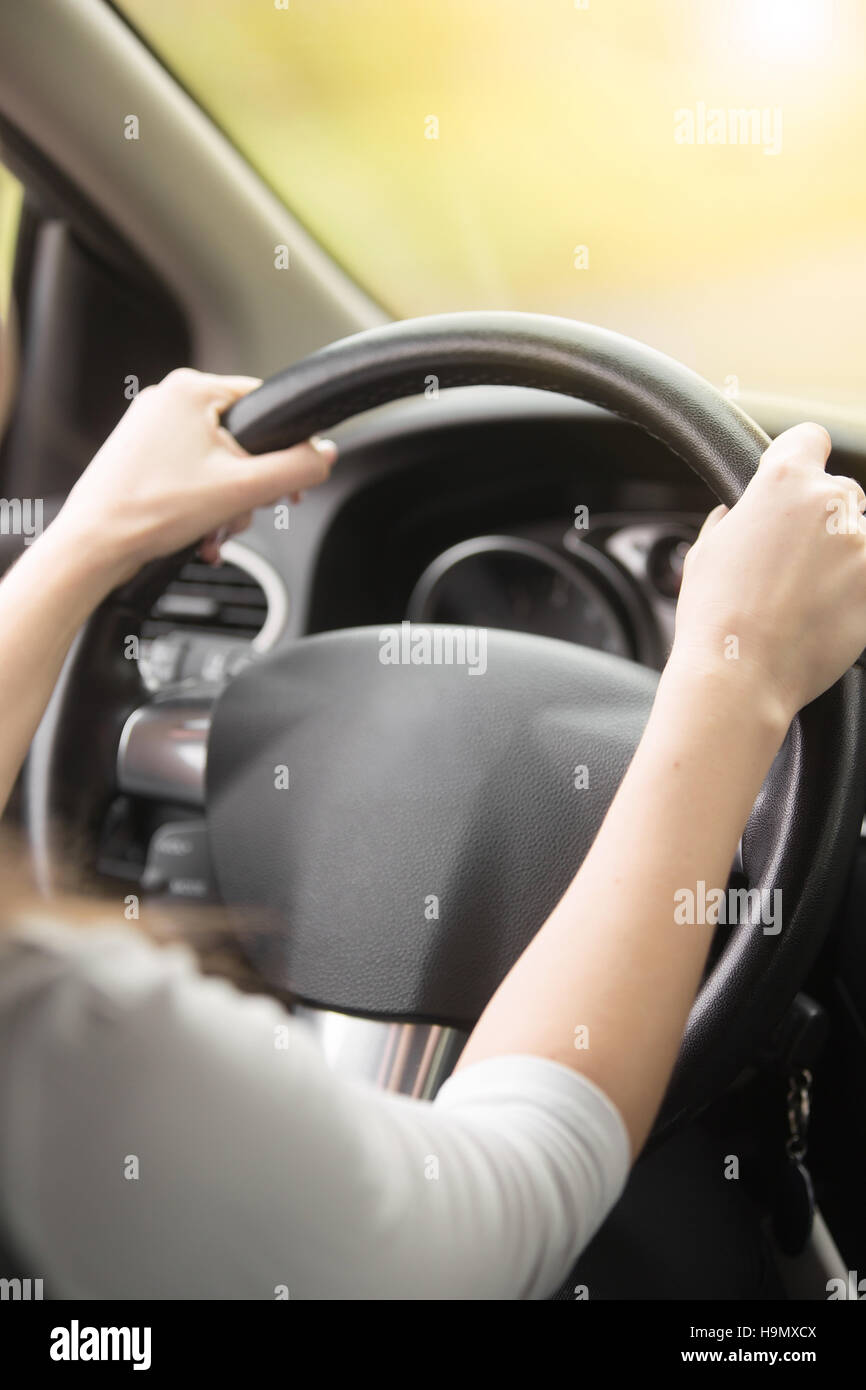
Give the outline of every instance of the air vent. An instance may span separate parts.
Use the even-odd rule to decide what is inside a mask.
[[[224,564],[214,567],[195,560],[187,564],[155,603],[140,630],[139,672],[146,687],[152,691],[198,683],[218,685],[231,678],[256,658],[268,651],[286,628],[290,600],[280,575],[263,556],[237,540],[228,540],[220,547]]]
[[[149,640],[170,634],[187,632],[250,641],[260,632],[268,616],[268,601],[259,581],[234,562],[215,567],[196,560],[187,564],[154,605],[141,630],[142,639]]]

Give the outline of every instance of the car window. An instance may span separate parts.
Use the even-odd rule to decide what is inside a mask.
[[[18,330],[11,314],[12,280],[21,210],[23,189],[19,182],[0,163],[0,443],[4,439],[17,389],[17,360]]]
[[[120,8],[319,240],[396,316],[481,307],[533,310],[587,319],[639,337],[688,362],[734,396],[742,389],[859,402],[866,398],[866,354],[861,350],[866,301],[866,182],[861,171],[866,142],[866,88],[861,73],[866,7],[854,0],[569,0],[261,0],[121,0]]]
[[[20,184],[0,163],[0,320],[5,321],[8,313],[11,291],[11,284],[22,197],[22,189]]]

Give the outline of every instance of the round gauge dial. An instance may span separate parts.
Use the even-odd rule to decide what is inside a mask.
[[[507,537],[491,536],[464,542],[445,551],[425,570],[410,597],[407,614],[411,621],[516,630],[562,639],[627,657],[634,657],[634,646],[625,623],[607,590],[605,558],[588,549],[586,555],[566,559],[540,543]]]

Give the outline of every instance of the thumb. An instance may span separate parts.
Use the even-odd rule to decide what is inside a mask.
[[[696,538],[695,544],[707,535],[711,533],[728,512],[728,507],[724,504],[719,504],[711,510],[705,519]]]
[[[314,437],[290,448],[257,455],[245,455],[237,461],[242,487],[243,510],[271,504],[276,499],[317,485],[327,480],[339,452],[334,441]]]

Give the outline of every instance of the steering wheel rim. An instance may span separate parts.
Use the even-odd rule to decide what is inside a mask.
[[[732,506],[748,482],[769,439],[734,403],[682,365],[634,340],[570,320],[509,312],[444,315],[392,324],[334,343],[273,377],[226,412],[223,423],[251,454],[288,446],[371,407],[437,387],[502,384],[539,388],[585,400],[621,415],[660,441],[702,477],[719,499]],[[751,887],[782,890],[785,925],[777,938],[747,925],[736,928],[692,1007],[658,1130],[664,1132],[701,1108],[735,1076],[783,1014],[811,965],[830,926],[859,829],[866,775],[866,731],[861,670],[856,666],[797,717],[758,799],[743,840],[743,860]],[[129,711],[142,701],[134,665],[122,659],[123,640],[184,557],[173,558],[149,569],[103,604],[76,640],[28,760],[26,814],[40,880],[48,889],[55,880],[58,856],[70,833],[79,845],[92,842],[111,780],[120,730]],[[98,742],[82,746],[82,696],[90,688],[86,711],[97,722]]]

